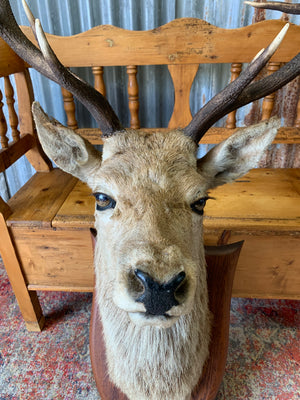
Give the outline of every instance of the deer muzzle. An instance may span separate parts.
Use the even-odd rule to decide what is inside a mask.
[[[198,278],[198,266],[193,260],[185,257],[177,246],[145,246],[144,247],[136,246],[134,250],[127,255],[125,263],[117,268],[119,271],[115,285],[113,300],[117,307],[128,313],[131,320],[138,325],[155,325],[163,327],[169,327],[181,316],[190,312],[193,306],[194,302]]]
[[[169,311],[172,307],[180,305],[176,295],[176,293],[180,288],[186,276],[185,272],[183,271],[176,275],[166,283],[160,283],[154,279],[148,274],[136,268],[135,274],[142,284],[144,288],[143,293],[134,301],[139,302],[144,304],[146,310],[146,314],[151,315],[164,315],[165,317],[167,311]]]

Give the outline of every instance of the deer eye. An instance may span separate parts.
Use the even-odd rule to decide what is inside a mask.
[[[96,210],[99,211],[103,211],[107,209],[114,208],[115,208],[116,204],[116,201],[107,195],[103,193],[95,193],[93,194],[96,200]]]
[[[204,211],[204,207],[208,198],[209,197],[203,197],[191,204],[191,207],[192,211],[193,211],[200,215],[203,215]]]

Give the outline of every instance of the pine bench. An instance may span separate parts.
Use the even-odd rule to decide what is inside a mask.
[[[36,291],[93,291],[94,283],[92,246],[90,232],[94,219],[94,200],[87,186],[71,176],[52,166],[39,145],[31,115],[31,104],[33,100],[32,85],[27,65],[0,39],[0,75],[5,81],[5,96],[9,113],[9,123],[6,123],[0,101],[0,131],[2,147],[0,154],[0,172],[4,171],[24,154],[36,170],[35,175],[6,203],[0,197],[0,252],[28,330],[42,330],[44,319]],[[269,43],[284,24],[280,21],[265,21],[244,28],[229,30],[221,29],[197,19],[179,19],[150,31],[127,31],[113,26],[99,26],[81,34],[69,37],[48,36],[51,45],[63,64],[72,67],[91,67],[95,78],[95,87],[105,94],[103,67],[115,65],[126,66],[128,77],[128,101],[131,118],[130,125],[134,128],[140,128],[138,112],[139,100],[137,77],[138,65],[167,65],[174,85],[174,110],[167,129],[187,125],[191,118],[189,103],[190,90],[200,63],[231,63],[231,79],[235,79],[241,71],[243,63],[248,63],[258,51]],[[234,281],[233,295],[241,297],[282,298],[300,299],[300,273],[299,208],[300,170],[295,168],[257,168],[233,184],[218,188],[210,194],[217,200],[208,202],[204,222],[206,244],[223,244],[245,239]],[[300,27],[292,25],[286,38],[268,66],[266,73],[271,73],[298,53],[300,45]],[[295,153],[300,142],[300,107],[296,99],[294,109],[294,126],[282,126],[274,143],[290,144]],[[213,144],[232,134],[235,128],[235,112],[229,114],[224,128],[211,128],[202,142]],[[66,91],[62,90],[69,127],[77,129],[73,96]],[[79,133],[94,144],[102,144],[100,131],[93,129],[78,129]],[[271,117],[276,98],[272,95],[264,99],[261,112],[263,119]],[[14,77],[19,106],[17,113],[14,106],[14,91],[10,78]],[[34,41],[29,27],[21,27],[27,36]],[[12,140],[7,139],[11,130]]]

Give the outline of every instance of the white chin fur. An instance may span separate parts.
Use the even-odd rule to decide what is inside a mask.
[[[113,297],[113,301],[116,306],[122,310],[129,313],[133,313],[140,312],[142,313],[146,311],[145,306],[141,303],[135,302],[124,292],[126,291],[120,291],[119,294],[116,290]]]
[[[156,316],[146,315],[145,313],[135,312],[129,312],[128,314],[130,319],[135,325],[140,326],[156,326],[162,328],[168,328],[172,326],[178,319],[180,317],[174,317]]]

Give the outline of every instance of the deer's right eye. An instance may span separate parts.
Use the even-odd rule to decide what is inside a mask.
[[[203,210],[207,200],[210,197],[203,197],[191,204],[191,210],[200,215],[203,215],[204,211],[205,210]]]
[[[103,193],[95,193],[93,194],[96,200],[96,210],[99,211],[103,211],[110,208],[115,208],[116,204],[116,201],[109,196]]]

